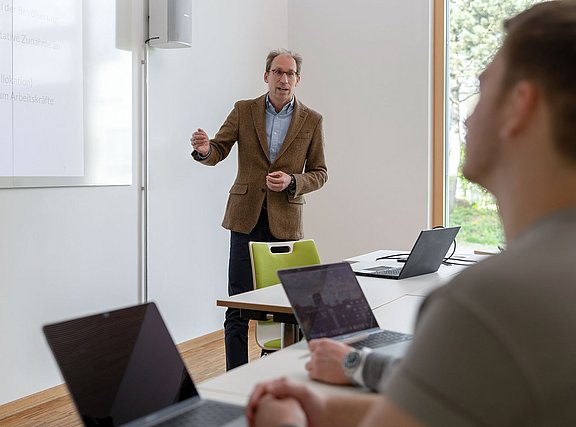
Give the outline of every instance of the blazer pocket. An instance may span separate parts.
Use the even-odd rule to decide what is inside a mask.
[[[248,189],[248,185],[246,184],[235,184],[230,188],[229,193],[231,194],[235,194],[242,195],[247,193]]]

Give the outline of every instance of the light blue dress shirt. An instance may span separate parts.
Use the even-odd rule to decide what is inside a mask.
[[[276,112],[267,95],[266,98],[266,131],[269,150],[269,158],[271,163],[274,161],[284,141],[290,124],[292,115],[294,108],[295,98],[293,97],[291,101],[282,108],[280,112]]]

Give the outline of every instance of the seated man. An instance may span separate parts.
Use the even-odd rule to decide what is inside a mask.
[[[576,291],[576,2],[572,0],[542,2],[505,23],[507,34],[502,47],[480,77],[480,101],[467,122],[468,130],[464,174],[469,180],[479,183],[494,194],[498,202],[508,248],[505,252],[467,269],[446,285],[434,291],[426,300],[420,310],[412,344],[404,358],[377,380],[380,394],[323,396],[303,384],[281,379],[257,386],[248,404],[247,414],[252,426],[356,425],[373,426],[576,426],[576,317],[574,310]]]

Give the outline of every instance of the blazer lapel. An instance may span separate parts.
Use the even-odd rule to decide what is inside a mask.
[[[269,160],[269,150],[267,138],[266,134],[265,111],[265,103],[266,95],[256,99],[251,108],[252,114],[253,123],[262,149],[267,159]]]
[[[277,160],[288,148],[298,134],[308,114],[307,110],[296,98],[294,105],[294,109],[290,125],[283,143],[276,157]]]

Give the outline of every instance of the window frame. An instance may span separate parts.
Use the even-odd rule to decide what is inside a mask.
[[[432,226],[445,225],[445,157],[445,101],[446,79],[446,0],[433,0],[433,68],[432,139]]]

